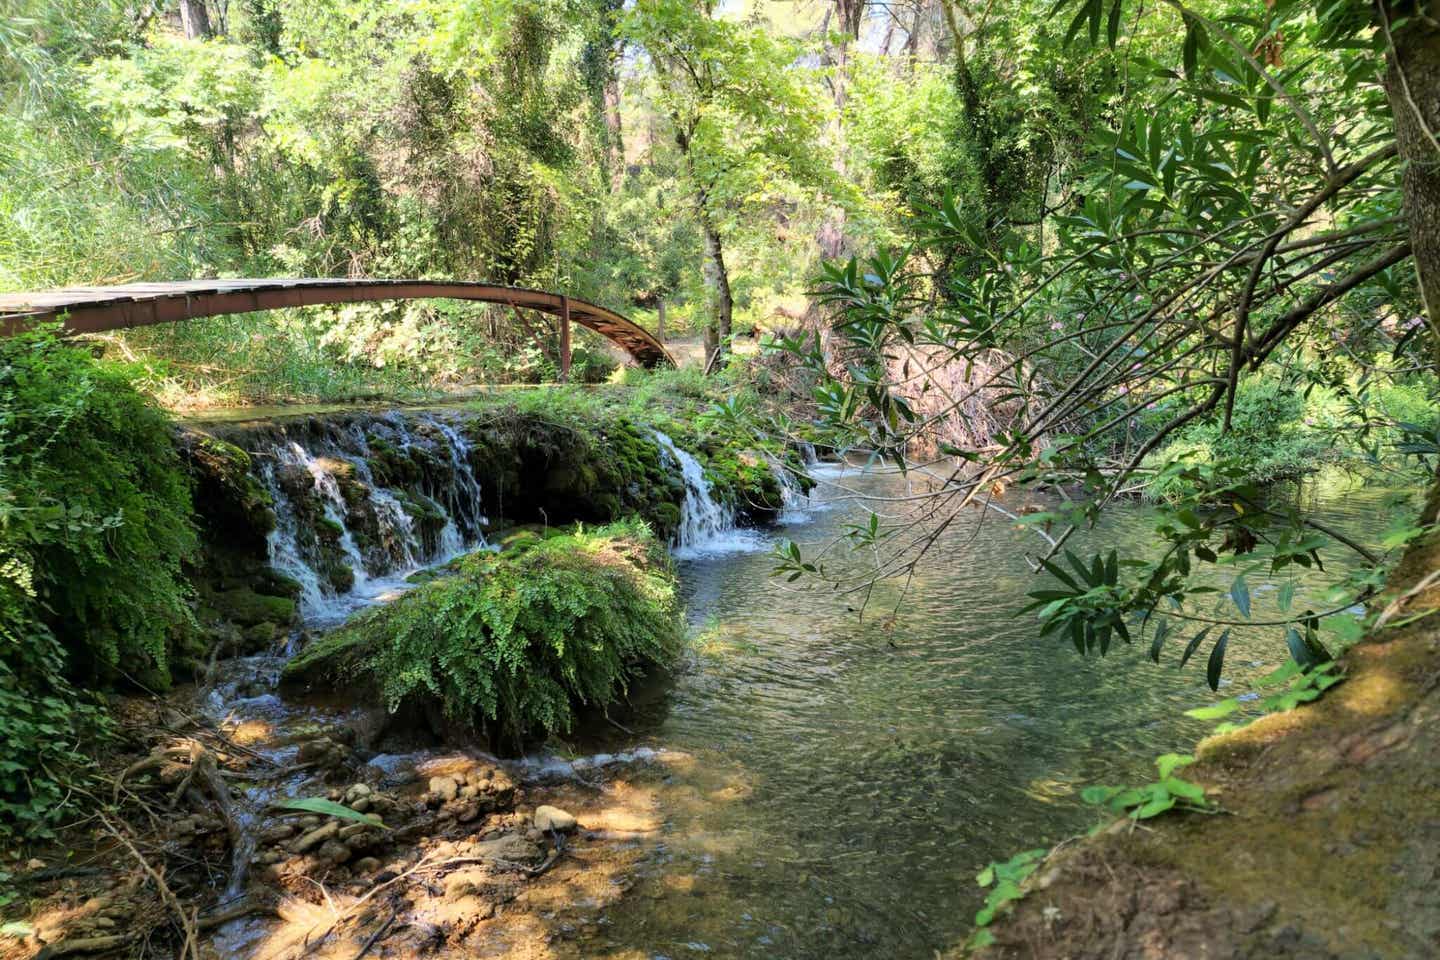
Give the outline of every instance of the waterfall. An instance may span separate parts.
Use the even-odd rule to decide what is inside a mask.
[[[772,456],[767,459],[781,489],[784,506],[775,521],[782,525],[809,522],[817,506],[803,489],[790,469],[778,458]]]
[[[300,428],[301,437],[282,432],[255,451],[262,464],[258,474],[272,498],[277,521],[267,540],[270,565],[300,583],[299,608],[304,621],[321,624],[338,622],[360,607],[382,600],[407,588],[406,577],[421,567],[443,563],[462,553],[485,546],[481,487],[468,460],[470,449],[457,429],[434,415],[421,414],[412,428],[398,414],[370,421],[371,435],[360,425]],[[402,483],[379,472],[370,460],[380,454],[430,466]]]
[[[737,529],[733,508],[715,501],[701,466],[694,456],[677,446],[670,437],[657,430],[654,435],[667,461],[679,469],[685,488],[681,509],[681,518],[672,547],[675,556],[685,559],[718,554],[764,549],[764,540],[755,533]]]

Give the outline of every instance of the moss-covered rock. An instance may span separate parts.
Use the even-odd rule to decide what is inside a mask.
[[[473,553],[456,562],[453,574],[421,585],[384,608],[377,608],[308,645],[284,670],[287,681],[315,686],[340,685],[391,710],[428,718],[434,731],[487,734],[495,748],[516,747],[545,733],[569,730],[579,705],[606,706],[621,696],[635,673],[671,661],[681,648],[682,626],[670,559],[648,528],[634,521],[543,538],[530,530],[512,537],[506,551]]]

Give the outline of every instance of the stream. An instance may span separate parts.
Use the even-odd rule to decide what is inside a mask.
[[[789,958],[928,958],[964,939],[981,899],[973,875],[989,861],[1082,832],[1098,819],[1077,797],[1084,785],[1147,780],[1156,754],[1185,748],[1207,729],[1182,711],[1214,701],[1200,665],[1176,671],[1177,640],[1155,667],[1138,645],[1084,660],[1066,643],[1037,640],[1033,620],[1013,616],[1036,582],[1024,557],[1040,543],[998,513],[969,512],[940,539],[910,584],[880,583],[861,615],[859,598],[773,576],[770,545],[787,536],[812,552],[865,515],[863,497],[904,497],[924,480],[835,464],[814,465],[819,485],[808,499],[794,491],[777,530],[740,530],[709,498],[695,460],[660,437],[688,489],[676,556],[696,648],[673,678],[637,692],[635,716],[512,765],[518,777],[533,778],[602,766],[614,759],[655,758],[655,805],[663,826],[640,863],[632,890],[600,918],[601,934],[573,955],[658,960],[695,956]],[[349,704],[282,701],[273,689],[283,655],[231,660],[209,697],[210,713],[236,731],[258,730],[247,742],[277,764],[294,761],[298,743],[344,718]],[[356,585],[343,599],[325,595],[291,541],[282,502],[271,558],[306,586],[301,608],[311,626],[322,626],[406,588],[404,572],[483,545],[476,509],[452,498],[441,535],[422,547],[397,538],[395,570],[368,577],[355,545]],[[1320,518],[1374,540],[1385,508],[1382,490],[1309,491]],[[1222,694],[1234,692],[1284,658],[1280,637],[1239,633],[1232,640]],[[1147,507],[1120,505],[1076,549],[1116,545],[1144,553],[1152,541]],[[270,802],[309,791],[304,775],[254,789],[243,799],[250,821]],[[248,957],[264,926],[246,921],[222,930],[214,942],[223,957]],[[422,753],[369,760],[400,783],[428,758]],[[321,458],[297,448],[281,452],[325,484]],[[1045,500],[1017,491],[1008,508]],[[1274,602],[1259,586],[1256,617]],[[1295,602],[1317,601],[1302,583]],[[667,767],[667,755],[692,761]]]

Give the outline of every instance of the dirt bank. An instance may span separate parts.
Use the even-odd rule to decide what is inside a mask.
[[[1383,604],[1403,597],[1393,624],[1352,649],[1343,660],[1349,679],[1309,706],[1264,718],[1237,732],[1204,740],[1185,776],[1202,783],[1227,813],[1221,816],[1174,815],[1133,827],[1125,820],[1103,834],[1055,852],[1031,880],[1031,891],[1011,916],[993,925],[996,944],[978,954],[987,957],[1087,958],[1118,960],[1197,958],[1344,958],[1440,956],[1440,616],[1440,587],[1430,579],[1440,568],[1440,537],[1410,552],[1393,574]]]

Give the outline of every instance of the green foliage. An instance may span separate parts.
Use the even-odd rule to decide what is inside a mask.
[[[1042,848],[1023,851],[1004,861],[993,861],[976,875],[976,884],[988,890],[983,908],[976,914],[974,921],[978,929],[967,944],[971,948],[986,946],[993,942],[993,938],[984,928],[993,922],[1000,912],[1010,904],[1023,898],[1025,894],[1022,888],[1023,882],[1041,866],[1050,852]]]
[[[0,834],[42,832],[59,814],[67,781],[87,764],[79,744],[93,744],[106,728],[104,714],[71,681],[108,681],[123,670],[136,679],[161,687],[168,683],[170,658],[192,627],[180,565],[195,547],[188,480],[178,460],[168,420],[135,390],[123,372],[96,362],[86,350],[59,343],[46,332],[0,340]]]
[[[1311,666],[1302,666],[1292,658],[1283,665],[1260,679],[1257,686],[1264,688],[1280,686],[1279,690],[1261,697],[1255,707],[1262,713],[1283,712],[1319,698],[1327,690],[1345,679],[1337,662],[1329,661]],[[1186,711],[1186,715],[1201,720],[1221,720],[1243,710],[1247,698],[1231,697],[1209,706]],[[1227,723],[1217,728],[1218,733],[1239,728],[1236,724]]]
[[[1149,819],[1176,808],[1197,812],[1213,812],[1214,804],[1206,799],[1203,787],[1174,775],[1175,770],[1194,762],[1194,756],[1174,754],[1164,754],[1155,761],[1160,776],[1156,782],[1129,787],[1093,786],[1083,789],[1081,796],[1086,803],[1103,807],[1118,814],[1127,813],[1132,820]]]
[[[1173,440],[1155,455],[1157,464],[1187,458],[1195,462],[1227,462],[1243,466],[1245,479],[1258,484],[1298,478],[1319,468],[1324,463],[1335,458],[1334,448],[1322,435],[1308,427],[1310,408],[1301,392],[1273,378],[1254,378],[1240,382],[1228,431],[1218,416],[1178,432]],[[1147,486],[1147,496],[1164,497],[1170,491],[1158,481]],[[1163,423],[1168,411],[1162,409],[1152,414],[1155,423]]]
[[[170,652],[191,624],[180,566],[195,548],[188,477],[180,464],[169,419],[136,391],[123,371],[95,361],[87,352],[37,332],[0,341],[0,468],[3,472],[0,520],[5,534],[0,561],[8,580],[31,596],[36,613],[69,650],[71,673],[93,679],[112,679],[122,668],[133,677],[161,686],[168,684]]]
[[[384,827],[383,823],[378,814],[362,813],[343,804],[321,797],[305,797],[284,800],[274,805],[279,809],[298,811]]]
[[[500,554],[481,552],[460,560],[450,575],[424,585],[311,644],[286,669],[287,677],[322,676],[368,687],[391,710],[432,705],[454,724],[488,731],[496,743],[514,747],[536,734],[570,730],[578,704],[606,707],[623,694],[630,679],[642,669],[671,662],[683,641],[673,574],[664,550],[641,522],[629,521],[543,539],[526,540],[520,548]]]

